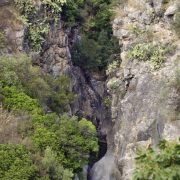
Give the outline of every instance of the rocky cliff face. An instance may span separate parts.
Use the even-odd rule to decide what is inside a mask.
[[[119,11],[121,11],[113,23],[114,35],[119,39],[119,43],[122,48],[121,57],[122,62],[112,73],[107,82],[108,90],[112,98],[111,110],[113,126],[109,128],[113,129],[110,140],[108,138],[108,150],[106,155],[98,162],[95,165],[92,172],[92,179],[97,180],[115,180],[128,180],[132,179],[132,175],[134,167],[134,160],[137,148],[141,146],[156,146],[160,139],[165,139],[169,140],[176,139],[180,136],[180,123],[179,108],[180,96],[179,92],[174,84],[178,71],[180,68],[180,61],[179,57],[180,53],[180,42],[172,29],[170,24],[175,17],[175,14],[177,10],[177,2],[171,1],[165,3],[162,1],[147,1],[136,0],[132,1],[128,1],[119,7]],[[150,59],[144,60],[139,60],[138,55],[130,58],[129,54],[137,44],[143,44],[145,47],[148,43],[153,44],[164,43],[166,47],[169,45],[173,46],[173,51],[166,55],[164,62],[157,68]],[[146,40],[145,33],[151,29]]]
[[[77,30],[72,30],[66,29],[62,27],[62,23],[61,21],[57,27],[51,26],[51,29],[47,36],[41,52],[34,53],[29,49],[26,38],[26,26],[19,20],[20,16],[14,7],[11,0],[3,0],[0,4],[0,15],[2,15],[0,18],[0,38],[1,38],[1,32],[3,36],[3,47],[1,47],[0,54],[12,54],[21,52],[25,52],[27,48],[29,54],[32,55],[33,64],[40,66],[45,71],[53,75],[55,78],[62,75],[68,75],[71,80],[71,85],[70,89],[77,95],[73,103],[69,105],[68,112],[71,115],[76,115],[80,117],[85,117],[90,120],[96,125],[99,138],[102,145],[100,152],[100,158],[106,151],[106,136],[110,122],[110,109],[104,104],[103,100],[105,99],[107,92],[106,84],[104,76],[98,74],[83,70],[78,67],[73,65],[71,57],[70,48],[77,39],[79,35]],[[0,40],[0,47],[2,40]]]
[[[138,147],[142,146],[156,146],[160,139],[165,139],[169,140],[179,138],[180,120],[179,114],[180,108],[180,98],[179,90],[176,86],[177,73],[180,68],[180,40],[175,34],[171,27],[171,23],[174,19],[178,8],[177,1],[147,0],[129,0],[125,3],[118,6],[117,16],[113,22],[113,28],[114,34],[119,40],[119,44],[121,48],[121,61],[114,66],[112,72],[108,73],[109,76],[107,81],[99,75],[85,71],[73,65],[69,48],[71,42],[75,41],[77,34],[72,37],[72,33],[60,27],[51,30],[46,41],[44,50],[39,54],[34,56],[34,63],[38,64],[46,71],[50,73],[55,77],[65,74],[69,75],[71,79],[71,90],[77,94],[75,101],[69,105],[69,114],[74,115],[83,116],[93,121],[97,128],[100,139],[105,148],[102,148],[100,157],[106,153],[102,159],[95,164],[91,172],[91,180],[131,180],[134,167],[134,158]],[[6,37],[11,38],[9,41],[15,43],[10,45],[4,52],[11,52],[15,49],[21,52],[23,45],[24,26],[18,23],[11,27],[12,23],[6,24],[10,21],[0,21],[0,28],[5,31]],[[141,54],[148,49],[143,47],[152,47],[159,48],[161,52],[154,50],[155,55],[147,55],[148,59]],[[8,1],[4,0],[0,5],[4,10],[13,11],[6,6]],[[111,99],[111,105],[109,109],[103,102],[107,97]],[[165,54],[166,47],[172,50],[169,53]],[[107,139],[108,148],[106,152],[106,141]],[[7,33],[13,32],[12,37]],[[165,55],[165,59],[160,57]],[[133,54],[129,55],[133,50]],[[142,58],[139,61],[138,57]]]
[[[107,89],[105,79],[105,77],[96,73],[93,73],[73,65],[71,57],[70,48],[70,44],[76,41],[78,34],[65,29],[59,23],[59,28],[52,28],[48,35],[46,42],[43,47],[45,47],[41,53],[33,55],[33,63],[38,65],[42,67],[46,71],[53,75],[55,78],[62,75],[67,75],[70,77],[71,83],[70,89],[77,95],[73,103],[69,105],[69,115],[75,115],[79,117],[84,117],[92,121],[96,126],[99,139],[99,143],[103,146],[100,149],[99,157],[102,157],[106,151],[106,136],[109,129],[107,128],[111,127],[109,119],[111,118],[110,109],[104,104],[104,100],[107,95]]]

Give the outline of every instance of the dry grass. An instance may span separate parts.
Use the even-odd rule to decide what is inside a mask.
[[[136,0],[121,0],[116,7],[115,7],[111,10],[114,12],[114,16],[115,18],[120,17],[124,17],[127,15],[127,11],[126,13],[124,9],[126,7],[130,7],[140,11],[144,11],[145,9],[145,7]]]
[[[141,4],[136,0],[128,0],[127,4],[129,7],[133,7],[133,8],[138,10],[143,11],[145,10],[145,6],[144,8],[143,4]]]
[[[0,7],[0,29],[2,30],[8,27],[12,28],[12,30],[17,30],[21,29],[22,25],[22,22],[18,19],[19,15],[17,11],[16,11],[14,6],[13,5],[10,5],[6,6]]]
[[[119,5],[117,6],[112,9],[114,16],[113,18],[120,18],[121,17],[122,18],[126,16],[127,15],[123,8],[124,7],[122,7]]]
[[[23,133],[20,133],[20,130],[25,130],[29,123],[29,116],[26,114],[22,114],[17,116],[12,113],[5,110],[0,105],[0,143],[18,143],[22,142],[23,138]]]

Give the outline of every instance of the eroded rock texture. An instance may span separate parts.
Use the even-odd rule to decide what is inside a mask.
[[[106,84],[104,76],[84,70],[78,67],[73,65],[71,57],[70,48],[72,43],[76,41],[77,34],[72,35],[73,33],[63,28],[60,23],[59,28],[52,29],[48,35],[46,42],[43,49],[39,54],[35,54],[33,59],[33,63],[38,65],[42,67],[46,71],[53,75],[55,78],[62,75],[69,75],[71,83],[70,88],[76,95],[74,102],[69,106],[69,115],[75,115],[79,117],[84,117],[92,121],[96,125],[98,134],[100,141],[100,143],[104,144],[105,149],[103,147],[100,153],[100,156],[104,155],[106,148],[106,137],[109,127],[113,127],[108,123],[112,122],[108,120],[111,119],[109,108],[104,104],[104,99],[106,98],[107,92]]]
[[[174,84],[177,75],[177,71],[180,70],[180,43],[179,39],[174,33],[170,24],[173,20],[174,16],[177,11],[177,2],[173,1],[163,4],[163,2],[158,0],[154,1],[135,0],[133,1],[128,1],[119,7],[119,16],[114,20],[113,25],[114,35],[119,39],[119,43],[122,48],[121,57],[122,62],[108,79],[107,86],[112,98],[111,110],[112,114],[113,130],[110,138],[108,138],[108,150],[106,155],[103,159],[96,163],[92,171],[92,180],[98,180],[102,179],[109,180],[131,180],[134,167],[134,159],[138,146],[156,146],[161,138],[169,140],[176,139],[180,136],[180,125],[179,108],[180,96],[179,92]],[[160,42],[164,43],[166,47],[169,45],[174,45],[172,53],[166,55],[166,59],[160,68],[155,69],[152,61],[140,61],[135,58],[129,58],[128,53],[132,48],[134,43],[149,43],[156,44]],[[147,38],[142,33],[148,31],[149,28],[151,32]],[[111,163],[109,163],[109,156],[111,156]],[[107,177],[103,177],[105,173]]]
[[[180,119],[179,115],[180,103],[180,94],[175,84],[177,72],[180,68],[180,40],[175,34],[171,26],[178,8],[178,1],[168,1],[164,4],[165,1],[159,0],[127,0],[124,4],[120,4],[117,11],[117,16],[113,23],[113,30],[114,34],[119,40],[119,45],[121,49],[121,59],[120,66],[113,68],[113,72],[109,75],[107,82],[99,75],[88,72],[74,66],[71,60],[70,48],[70,44],[76,41],[77,34],[69,36],[70,32],[62,28],[61,25],[57,28],[50,31],[42,52],[33,58],[36,64],[40,65],[44,70],[50,73],[55,77],[65,74],[69,75],[71,79],[71,90],[77,94],[75,101],[69,106],[69,114],[85,117],[91,120],[97,127],[100,140],[105,143],[107,138],[108,148],[106,155],[99,161],[94,166],[91,172],[91,180],[131,180],[134,167],[134,159],[138,146],[156,146],[160,139],[164,139],[171,140],[180,137]],[[10,42],[3,53],[10,53],[14,51],[23,51],[24,26],[13,16],[18,12],[13,12],[8,0],[4,0],[0,2],[1,11],[0,14],[5,15],[5,11],[9,13],[9,21],[6,21],[5,17],[1,16],[0,23],[0,30],[4,32],[7,38],[6,43]],[[128,53],[132,48],[135,43],[143,43],[157,44],[162,41],[165,47],[172,46],[174,51],[166,55],[166,59],[159,68],[154,68],[154,63],[148,60],[142,62],[135,58],[128,58]],[[111,98],[111,105],[110,109],[104,105],[104,101],[107,97]],[[104,155],[105,150],[103,150],[100,156]]]

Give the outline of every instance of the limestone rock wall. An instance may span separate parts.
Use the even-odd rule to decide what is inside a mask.
[[[180,138],[180,121],[179,110],[180,96],[179,92],[174,84],[176,80],[177,73],[180,68],[180,40],[174,32],[171,26],[171,24],[177,11],[178,1],[171,1],[164,3],[164,1],[158,0],[135,0],[133,1],[129,0],[124,4],[119,7],[119,13],[113,23],[113,27],[114,35],[118,38],[121,49],[121,63],[109,78],[107,82],[108,90],[112,100],[111,108],[113,125],[110,138],[108,138],[108,151],[104,158],[95,164],[92,173],[92,180],[98,180],[102,179],[107,180],[131,180],[134,167],[134,159],[138,146],[156,146],[160,139],[165,139],[170,140]],[[173,46],[173,51],[165,56],[165,61],[160,68],[155,69],[151,60],[141,61],[135,58],[129,58],[128,53],[136,43],[152,43],[150,44],[164,43],[166,48],[169,45]],[[147,37],[143,33],[148,31],[151,30]],[[111,163],[109,163],[108,157],[111,156]],[[108,172],[107,170],[107,166],[110,165]]]

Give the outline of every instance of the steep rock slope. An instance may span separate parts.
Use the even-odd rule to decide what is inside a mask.
[[[70,51],[70,47],[76,41],[78,37],[78,33],[72,33],[72,31],[66,28],[63,28],[62,22],[58,22],[58,26],[54,27],[52,24],[50,31],[46,36],[46,40],[41,51],[36,53],[31,51],[30,47],[28,47],[28,42],[26,32],[28,27],[20,20],[20,14],[16,10],[11,0],[3,0],[0,4],[1,13],[2,15],[0,25],[0,37],[3,36],[3,41],[1,38],[0,42],[3,47],[0,48],[0,54],[14,54],[23,52],[24,54],[27,49],[29,54],[32,58],[33,64],[42,67],[43,70],[53,75],[55,78],[64,74],[69,76],[71,80],[71,85],[70,89],[76,94],[76,98],[72,104],[69,104],[68,111],[69,115],[76,115],[79,117],[85,117],[92,121],[96,125],[99,138],[100,138],[100,142],[103,146],[102,151],[99,156],[105,155],[106,147],[106,136],[108,129],[109,125],[110,114],[109,108],[105,105],[104,105],[103,101],[107,93],[106,90],[106,83],[104,78],[105,77],[95,73],[91,73],[78,67],[73,65]]]
[[[171,24],[176,17],[178,9],[178,1],[143,1],[139,0],[131,1],[130,0],[125,3],[120,5],[118,11],[119,13],[113,23],[113,27],[114,35],[119,39],[119,43],[121,47],[121,62],[120,66],[116,65],[111,73],[107,82],[108,90],[112,100],[111,108],[113,127],[108,127],[113,129],[111,136],[108,140],[108,150],[106,155],[98,162],[94,166],[92,172],[92,180],[98,180],[102,179],[105,180],[127,180],[132,179],[132,175],[134,167],[136,151],[139,146],[156,146],[161,138],[169,140],[177,139],[180,135],[179,98],[180,94],[176,82],[179,76],[180,64],[180,41],[172,29]]]
[[[101,149],[99,154],[100,158],[106,151],[106,137],[108,130],[111,125],[109,119],[111,118],[110,109],[104,104],[104,100],[107,94],[107,89],[105,79],[104,77],[96,73],[93,73],[73,65],[70,50],[70,41],[76,41],[77,35],[76,33],[72,38],[72,32],[65,29],[59,23],[59,28],[52,29],[49,33],[45,44],[45,48],[38,54],[33,55],[33,63],[38,65],[42,67],[46,71],[53,75],[55,78],[64,74],[70,76],[71,84],[70,88],[76,95],[74,102],[69,105],[69,115],[75,115],[79,117],[85,117],[93,122],[96,126],[99,139],[103,147]],[[71,36],[71,38],[68,37]]]
[[[176,86],[177,73],[180,68],[180,50],[179,39],[172,30],[170,23],[174,20],[177,9],[177,4],[173,1],[163,4],[164,1],[156,0],[149,1],[135,0],[133,1],[129,0],[127,4],[120,5],[118,10],[119,14],[113,23],[114,35],[119,39],[119,43],[122,51],[121,56],[122,61],[120,66],[117,64],[113,71],[109,73],[109,78],[106,85],[104,78],[82,70],[78,67],[73,66],[69,47],[69,43],[68,32],[59,25],[59,28],[51,31],[48,36],[44,50],[38,55],[34,56],[35,63],[39,65],[46,71],[54,75],[55,77],[65,73],[71,77],[71,89],[78,95],[73,104],[69,104],[69,114],[86,117],[94,122],[97,127],[100,139],[104,142],[107,135],[108,149],[106,155],[98,162],[94,166],[91,175],[91,179],[96,180],[109,180],[132,179],[132,174],[134,167],[134,159],[137,147],[143,145],[148,146],[152,145],[154,146],[158,143],[160,139],[177,139],[180,135],[179,130],[180,126],[179,121],[179,91]],[[8,36],[11,29],[8,24],[2,24],[1,28],[5,31],[7,37],[13,37],[11,41],[15,42],[16,49],[21,51],[23,46],[23,41],[24,29],[22,25],[16,27],[18,30],[12,30],[16,35]],[[165,54],[155,50],[153,55],[147,53],[147,60],[143,55],[145,51],[152,46],[156,49],[161,48],[163,52],[168,45],[171,52]],[[104,98],[107,96],[106,87],[108,88],[108,93],[111,98],[111,112],[103,103]],[[10,46],[5,52],[12,52],[14,47]],[[2,1],[6,3],[0,4],[4,9],[7,1]],[[161,47],[159,41],[164,43]],[[133,51],[130,57],[127,55]],[[165,59],[160,57],[165,55]],[[146,48],[141,50],[142,46]],[[134,46],[139,44],[141,46]]]

